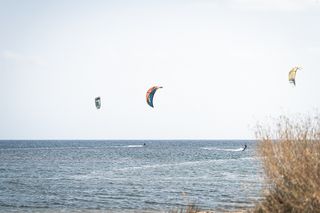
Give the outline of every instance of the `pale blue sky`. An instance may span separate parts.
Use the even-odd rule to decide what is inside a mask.
[[[266,117],[283,114],[308,113],[320,108],[320,100],[320,3],[316,0],[235,0],[133,1],[82,1],[0,0],[0,139],[250,139],[254,137],[253,126]],[[146,104],[145,93],[153,85],[164,86],[156,94],[153,109]],[[297,84],[295,88],[287,82],[288,72],[295,65],[303,68],[297,75]],[[94,99],[97,95],[102,98],[102,110],[95,110]]]

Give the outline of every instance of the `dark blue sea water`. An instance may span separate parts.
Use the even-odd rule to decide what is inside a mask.
[[[0,212],[65,212],[76,211],[85,212],[89,211],[124,212],[162,212],[179,208],[192,203],[204,209],[229,210],[250,207],[259,199],[263,182],[259,161],[255,156],[255,141],[183,141],[145,141],[0,141]],[[245,151],[240,151],[245,143],[249,148]]]

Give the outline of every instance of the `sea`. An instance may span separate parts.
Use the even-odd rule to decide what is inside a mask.
[[[203,210],[214,210],[219,212],[239,210],[253,207],[261,198],[264,184],[263,179],[263,172],[258,158],[255,151],[257,141],[233,140],[39,140],[11,141],[0,141],[0,212],[110,212],[114,213],[123,212],[170,212],[183,209],[190,205],[194,205]],[[249,147],[245,151],[241,151],[245,144]]]

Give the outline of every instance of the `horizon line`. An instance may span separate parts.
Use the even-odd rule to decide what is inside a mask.
[[[231,141],[242,140],[251,141],[258,140],[256,139],[237,139],[231,138],[233,139],[0,139],[0,141]]]

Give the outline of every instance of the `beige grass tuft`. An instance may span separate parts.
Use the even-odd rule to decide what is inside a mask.
[[[318,115],[313,117],[292,119],[287,117],[281,117],[276,123],[275,128],[271,128],[264,125],[259,125],[256,134],[259,141],[257,150],[259,158],[261,156],[262,165],[265,172],[265,178],[267,187],[264,199],[255,207],[254,212],[320,212],[320,119]]]

